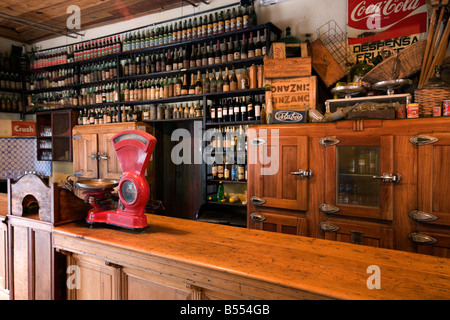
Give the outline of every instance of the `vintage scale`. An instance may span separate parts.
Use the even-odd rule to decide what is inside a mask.
[[[76,186],[84,190],[83,194],[87,201],[94,207],[89,211],[86,221],[91,225],[101,223],[132,229],[143,229],[148,226],[145,214],[145,210],[150,194],[150,189],[145,176],[145,171],[151,155],[156,145],[156,138],[146,132],[140,131],[133,130],[122,132],[116,135],[111,139],[116,152],[117,157],[122,169],[123,173],[119,181],[115,180],[98,179],[92,180],[82,180],[77,182]],[[113,190],[118,185],[118,198],[112,194]]]

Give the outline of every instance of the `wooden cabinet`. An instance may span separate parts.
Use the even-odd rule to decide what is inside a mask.
[[[64,161],[72,161],[72,128],[77,122],[76,114],[71,110],[61,110],[63,111],[44,112],[36,114],[37,150],[37,160]]]
[[[437,133],[431,131],[412,136],[409,141],[417,148],[418,158],[417,185],[417,207],[413,210],[409,212],[409,216],[414,222],[414,230],[409,234],[409,238],[413,243],[418,252],[446,257],[450,257],[450,174],[450,133]]]
[[[254,229],[276,232],[287,234],[306,236],[308,235],[307,230],[307,221],[306,217],[301,217],[300,215],[296,215],[276,214],[264,212],[255,212],[249,215],[248,224],[249,228]]]
[[[0,215],[0,300],[9,299],[9,294],[8,273],[8,246],[7,227],[6,216]]]
[[[248,134],[248,140],[250,145],[257,146],[257,150],[249,149],[255,152],[249,152],[249,163],[254,165],[249,165],[249,174],[252,178],[249,186],[252,190],[250,200],[254,206],[261,207],[273,207],[282,209],[297,210],[307,210],[308,188],[308,179],[311,174],[309,170],[308,137],[304,136],[278,136],[277,131],[265,130],[258,130]]]
[[[450,250],[450,184],[450,118],[433,118],[410,120],[357,120],[318,124],[255,126],[248,128],[253,134],[248,143],[249,164],[248,193],[248,228],[283,232],[283,224],[290,225],[293,231],[297,215],[304,219],[300,225],[306,225],[305,232],[290,232],[297,234],[365,245],[437,255],[447,257]],[[269,158],[271,162],[279,165],[279,170],[271,175],[264,175]],[[304,175],[294,183],[290,174],[295,168]],[[278,150],[279,158],[270,158],[271,150]],[[274,132],[278,135],[276,139],[272,142]]]
[[[111,139],[115,135],[123,131],[130,130],[138,130],[152,133],[151,127],[145,123],[123,123],[95,125],[75,126],[73,129],[73,144],[74,152],[73,169],[75,177],[106,179],[119,179],[122,171],[115,152]],[[150,160],[149,166],[153,163]]]

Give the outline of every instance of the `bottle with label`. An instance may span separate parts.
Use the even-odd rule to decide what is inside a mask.
[[[188,88],[189,90],[188,86],[187,81],[187,76],[185,73],[183,76],[183,83],[181,89],[181,91],[180,95],[187,95],[188,93]]]
[[[203,92],[203,85],[202,83],[200,71],[198,71],[197,74],[197,79],[195,85],[195,93],[196,95],[204,93]]]
[[[224,187],[222,183],[223,182],[219,182],[219,184],[217,192],[217,200],[218,202],[222,202],[223,199],[224,201]]]

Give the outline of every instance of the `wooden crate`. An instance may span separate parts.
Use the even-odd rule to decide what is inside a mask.
[[[266,93],[266,101],[271,98],[273,110],[305,110],[304,106],[312,109],[316,109],[317,93],[317,80],[316,76],[312,76],[308,77],[283,78],[269,79],[266,78],[266,84],[270,85],[271,90]]]
[[[320,39],[318,39],[311,43],[312,57],[312,65],[314,69],[327,87],[331,86],[341,79],[346,76],[345,72],[339,65],[328,50],[323,44]]]
[[[311,57],[305,57],[277,59],[270,59],[266,57],[264,60],[264,78],[285,78],[300,77],[311,76],[312,64]]]

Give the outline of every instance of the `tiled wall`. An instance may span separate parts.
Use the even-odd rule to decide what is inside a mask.
[[[52,165],[51,161],[37,161],[36,148],[36,138],[0,138],[0,178],[14,178],[23,174],[27,171],[36,171],[36,174],[46,176],[51,176],[52,172]]]

